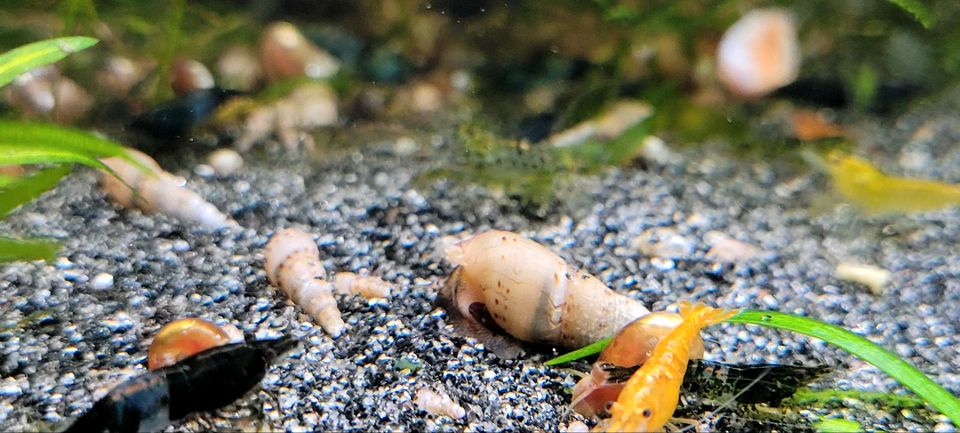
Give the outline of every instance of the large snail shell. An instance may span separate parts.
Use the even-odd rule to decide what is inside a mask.
[[[459,281],[461,292],[456,294],[457,304],[463,308],[465,299],[474,299],[484,303],[493,320],[509,334],[523,341],[552,344],[568,347],[580,347],[611,335],[631,321],[650,312],[639,301],[613,291],[590,274],[577,270],[548,249],[537,243],[514,233],[503,231],[489,231],[474,236],[451,247],[448,253],[452,261],[460,266]]]

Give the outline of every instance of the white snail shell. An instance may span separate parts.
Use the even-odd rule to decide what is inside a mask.
[[[277,286],[330,334],[335,337],[340,335],[346,328],[333,295],[334,291],[341,293],[356,293],[368,298],[389,296],[390,286],[379,278],[370,276],[363,276],[347,272],[341,272],[334,275],[333,281],[328,281],[326,272],[320,260],[319,250],[311,235],[301,230],[289,228],[276,233],[264,248],[264,266],[270,283]]]
[[[103,188],[114,201],[125,207],[136,207],[148,213],[158,212],[172,216],[186,222],[213,229],[236,225],[237,224],[196,193],[184,186],[185,180],[165,171],[147,154],[128,148],[130,155],[151,170],[144,172],[126,160],[118,157],[107,158],[102,161],[115,172],[120,179],[104,171],[102,178]],[[139,196],[134,195],[134,189]]]
[[[720,81],[732,92],[745,97],[760,96],[795,81],[800,67],[800,54],[797,31],[790,14],[784,10],[771,9],[750,11],[728,29],[720,41],[717,54],[718,70]]]
[[[581,347],[611,335],[631,321],[648,313],[648,309],[639,301],[613,291],[592,275],[576,269],[550,250],[535,242],[514,233],[503,231],[487,231],[455,244],[448,249],[448,258],[461,268],[450,278],[456,278],[457,290],[453,299],[466,316],[471,303],[483,303],[495,322],[512,336],[523,341],[552,344],[567,347]]]

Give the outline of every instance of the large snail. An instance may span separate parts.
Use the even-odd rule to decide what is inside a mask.
[[[577,348],[611,335],[633,320],[650,312],[640,301],[611,290],[595,277],[565,262],[562,258],[538,243],[511,232],[494,230],[481,233],[450,246],[446,252],[449,260],[459,266],[448,279],[439,296],[457,313],[484,322],[485,311],[494,324],[518,340],[573,348]]]

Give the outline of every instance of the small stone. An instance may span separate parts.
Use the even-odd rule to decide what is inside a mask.
[[[244,162],[242,157],[239,153],[232,149],[227,148],[224,148],[213,151],[208,157],[208,163],[219,176],[228,176],[234,174],[242,168]]]
[[[835,273],[840,280],[862,284],[868,287],[873,294],[878,296],[884,294],[892,279],[892,274],[887,270],[871,265],[844,262],[837,265]]]
[[[90,282],[90,287],[95,290],[105,290],[113,287],[114,283],[114,278],[112,274],[106,273],[100,273],[95,276]]]
[[[760,250],[755,246],[748,243],[737,240],[723,233],[715,231],[710,231],[704,235],[704,240],[707,244],[712,245],[710,249],[706,254],[707,259],[714,260],[724,263],[739,263],[749,260],[757,255]]]
[[[694,246],[693,242],[677,233],[674,229],[665,227],[657,227],[645,231],[631,241],[631,246],[638,250],[646,256],[670,259],[682,259],[687,257],[693,252]]]

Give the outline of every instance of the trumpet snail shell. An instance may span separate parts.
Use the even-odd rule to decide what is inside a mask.
[[[144,153],[128,148],[130,155],[151,170],[147,173],[123,158],[115,157],[107,158],[102,161],[115,172],[117,177],[104,171],[102,178],[103,188],[114,201],[127,208],[137,207],[147,213],[157,212],[175,217],[183,221],[207,228],[214,229],[237,225],[235,223],[195,192],[183,186],[184,180],[162,169],[155,160]]]
[[[327,280],[327,274],[320,260],[319,250],[311,235],[298,229],[284,229],[273,236],[264,249],[264,265],[268,278],[272,285],[277,286],[332,336],[339,336],[346,328],[332,293],[355,294],[368,298],[389,297],[390,286],[380,278],[347,272],[336,273],[331,280]]]
[[[562,258],[538,243],[511,232],[501,231],[487,231],[450,246],[447,251],[448,258],[460,268],[449,278],[445,289],[462,315],[470,317],[478,304],[486,309],[494,322],[506,332],[519,340],[569,347],[581,347],[611,335],[631,321],[650,312],[641,302],[611,290],[595,277],[565,262]]]

